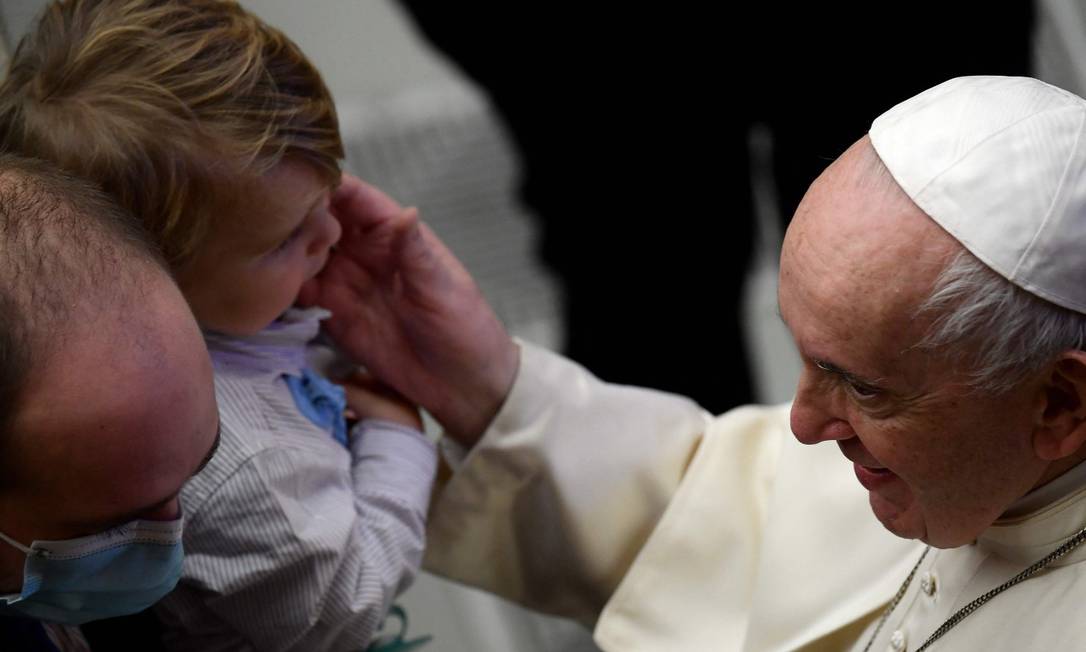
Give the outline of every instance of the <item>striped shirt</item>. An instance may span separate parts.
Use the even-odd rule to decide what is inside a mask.
[[[436,463],[435,447],[419,431],[383,421],[365,421],[353,430],[348,450],[298,412],[282,374],[298,374],[306,364],[306,344],[316,335],[326,310],[292,310],[259,334],[242,338],[206,334],[214,368],[221,423],[221,443],[210,463],[182,489],[181,500],[186,519],[184,536],[185,564],[180,585],[155,608],[167,629],[166,643],[169,650],[211,652],[222,650],[302,651],[363,650],[382,623],[394,597],[408,586],[418,569],[424,544],[425,519]]]

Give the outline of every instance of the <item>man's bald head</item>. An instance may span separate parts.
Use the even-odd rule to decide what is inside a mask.
[[[948,262],[963,248],[916,206],[895,181],[865,136],[855,143],[818,178],[803,199],[789,228],[782,252],[782,273],[787,274],[798,265],[808,276],[804,289],[815,294],[810,298],[820,306],[839,305],[842,310],[827,312],[829,318],[853,320],[856,312],[865,317],[842,327],[860,337],[876,328],[898,345],[923,333],[913,315]],[[905,345],[899,351],[886,351],[887,355],[904,353]]]
[[[60,540],[96,533],[138,518],[177,519],[177,492],[213,450],[218,424],[210,362],[195,320],[157,253],[134,221],[96,188],[35,161],[0,156],[0,354],[3,360],[0,392],[0,531],[15,541]],[[0,546],[0,592],[17,590],[22,581],[23,553],[8,545]]]
[[[32,369],[43,367],[71,336],[77,325],[91,323],[100,312],[118,304],[137,305],[142,286],[139,279],[167,272],[154,247],[123,211],[94,186],[61,173],[41,162],[10,156],[0,156],[0,449],[7,445],[7,431]]]

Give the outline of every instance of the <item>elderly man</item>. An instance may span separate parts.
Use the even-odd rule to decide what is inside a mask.
[[[594,624],[596,639],[605,650],[1060,650],[1081,648],[1086,626],[1077,609],[1086,598],[1086,545],[1086,369],[1086,260],[1077,241],[1086,231],[1086,101],[1033,79],[985,77],[953,79],[890,110],[811,186],[788,232],[781,259],[780,309],[805,361],[795,399],[790,408],[740,408],[715,419],[681,397],[602,383],[562,358],[507,339],[462,269],[429,232],[388,199],[358,184],[343,200],[356,205],[339,252],[305,297],[336,310],[331,332],[378,375],[430,410],[468,450],[433,507],[429,568],[533,606]],[[695,305],[682,319],[703,318]]]
[[[173,588],[181,572],[181,514],[177,496],[182,486],[210,457],[217,441],[218,419],[208,356],[198,329],[184,301],[154,249],[126,215],[99,191],[36,162],[0,155],[0,435],[0,650],[86,649],[74,624],[143,610]]]

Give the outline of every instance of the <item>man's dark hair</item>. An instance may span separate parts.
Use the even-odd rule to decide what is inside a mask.
[[[0,153],[0,468],[11,462],[5,450],[11,423],[32,370],[47,363],[60,342],[67,338],[71,325],[88,322],[96,310],[122,305],[109,299],[125,297],[140,290],[134,282],[133,265],[145,268],[167,270],[158,253],[134,219],[94,185],[72,177],[43,162]]]

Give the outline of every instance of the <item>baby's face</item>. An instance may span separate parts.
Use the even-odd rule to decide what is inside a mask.
[[[233,335],[248,335],[263,329],[294,303],[301,285],[320,270],[340,235],[340,226],[329,210],[330,188],[311,166],[297,161],[284,161],[260,178],[247,194],[248,199],[236,203],[230,214],[219,216],[207,240],[191,261],[178,272],[178,282],[202,328]]]

